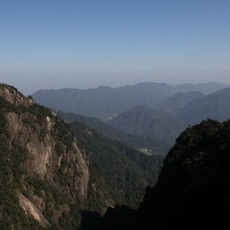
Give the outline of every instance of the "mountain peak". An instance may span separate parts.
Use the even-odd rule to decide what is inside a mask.
[[[17,106],[20,105],[28,106],[33,104],[34,102],[32,98],[33,97],[26,97],[21,93],[14,87],[6,84],[0,84],[0,98],[2,98],[6,101]]]

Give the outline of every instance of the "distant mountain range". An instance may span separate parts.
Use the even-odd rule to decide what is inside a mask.
[[[121,113],[139,104],[144,104],[152,108],[166,100],[170,97],[179,92],[183,92],[184,93],[194,91],[198,91],[204,94],[212,93],[229,86],[224,84],[217,83],[197,84],[190,84],[176,85],[174,86],[163,83],[157,83],[150,82],[146,83],[139,83],[135,85],[116,88],[105,87],[103,86],[93,89],[87,89],[83,90],[77,89],[44,90],[39,90],[32,95],[35,100],[39,103],[53,109],[78,114],[106,119],[110,118],[110,117]]]
[[[226,88],[214,93],[197,99],[192,101],[186,105],[185,106],[180,112],[177,117],[178,120],[187,125],[190,124],[196,124],[208,118],[213,119],[220,121],[224,121],[225,120],[230,119],[230,88]]]
[[[140,83],[132,86],[128,86],[117,88],[103,87],[99,87],[95,89],[81,90],[77,89],[43,90],[36,92],[33,96],[38,102],[43,104],[58,111],[64,111],[61,115],[64,120],[71,121],[77,120],[95,129],[104,136],[109,138],[126,144],[134,148],[141,150],[146,153],[156,153],[165,154],[174,143],[178,135],[187,125],[198,123],[205,119],[210,118],[221,121],[230,118],[230,110],[229,93],[230,89],[226,85],[217,83],[197,84],[188,84],[172,86],[162,83],[153,83]],[[107,121],[108,126],[94,117]]]
[[[161,153],[170,148],[174,143],[177,137],[186,126],[196,124],[207,119],[212,119],[220,121],[224,121],[230,119],[230,88],[225,88],[209,95],[205,95],[199,92],[195,91],[184,93],[181,92],[174,95],[166,100],[155,109],[152,109],[143,104],[140,104],[126,111],[111,119],[106,123],[111,126],[111,127],[106,126],[106,124],[94,118],[82,118],[78,120],[100,131],[104,135],[124,143],[128,144],[133,147],[138,148],[132,143],[137,143],[138,145],[147,146],[155,152]],[[129,136],[125,136],[124,133],[129,134]],[[164,145],[168,147],[163,148]]]
[[[167,112],[173,115],[175,115],[179,113],[184,107],[186,105],[190,102],[194,100],[205,96],[205,95],[198,91],[190,91],[192,92],[187,92],[185,93],[181,92],[177,93],[160,104],[158,108],[163,111]]]

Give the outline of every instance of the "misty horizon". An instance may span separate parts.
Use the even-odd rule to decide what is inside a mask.
[[[26,83],[25,85],[18,83],[20,84],[15,84],[15,82],[6,81],[4,82],[5,81],[1,82],[0,83],[10,85],[15,87],[20,91],[26,96],[31,95],[36,92],[42,90],[52,90],[71,89],[85,90],[96,89],[102,87],[106,87],[115,89],[125,87],[134,86],[140,84],[152,84],[150,83],[157,84],[165,84],[171,86],[193,85],[197,85],[214,84],[226,85],[226,87],[230,87],[230,84],[226,82],[211,81],[203,82],[190,82],[172,83],[157,81],[159,82],[153,81],[143,81],[135,82],[124,84],[104,85],[106,84],[87,86],[80,86],[79,88],[77,83],[75,84],[65,85],[65,84],[58,86],[50,86],[26,88]]]
[[[230,54],[230,47],[229,43],[230,35],[229,25],[230,17],[230,2],[225,0],[221,1],[210,0],[194,1],[177,0],[173,1],[168,0],[160,1],[141,0],[81,1],[32,1],[24,0],[20,1],[12,0],[1,2],[0,7],[1,44],[0,67],[0,81],[15,86],[26,94],[30,94],[40,89],[78,88],[82,89],[93,88],[103,85],[111,87],[116,87],[135,84],[139,82],[164,82],[170,84],[217,82],[230,84],[230,70],[229,66]]]

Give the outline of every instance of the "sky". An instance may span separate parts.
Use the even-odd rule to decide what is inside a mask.
[[[230,0],[224,0],[0,0],[0,82],[13,85],[26,94],[30,94],[40,89],[59,88],[92,88],[102,85],[114,87],[134,84],[138,82],[164,82],[171,84],[193,83],[214,81],[224,83],[230,83]]]

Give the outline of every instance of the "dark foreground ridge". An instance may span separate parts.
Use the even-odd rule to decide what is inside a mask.
[[[213,228],[220,229],[226,225],[225,228],[229,228],[230,200],[230,121],[221,123],[211,120],[207,120],[196,126],[189,128],[182,133],[177,140],[175,145],[168,154],[165,160],[164,165],[158,183],[153,189],[148,188],[145,197],[138,214],[138,229],[153,229],[157,230],[176,229],[204,229]]]
[[[178,138],[175,145],[168,154],[165,160],[164,165],[157,184],[154,188],[147,187],[145,196],[140,208],[136,211],[123,207],[118,207],[112,210],[108,210],[108,212],[100,221],[102,227],[97,229],[124,229],[147,230],[192,229],[207,229],[211,228],[220,229],[226,229],[230,227],[229,219],[230,211],[230,120],[223,123],[211,120],[207,120],[198,125],[186,129]]]

